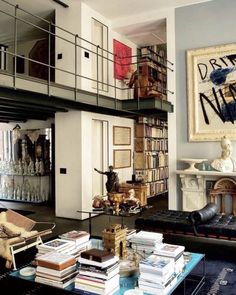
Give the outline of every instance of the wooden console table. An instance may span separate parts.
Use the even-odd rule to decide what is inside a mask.
[[[216,181],[223,177],[228,177],[236,179],[236,172],[230,172],[224,173],[226,172],[210,171],[201,171],[177,170],[176,173],[180,176],[182,187],[181,186],[182,194],[182,210],[187,211],[191,211],[195,210],[200,209],[205,206],[208,202],[208,193],[206,183],[208,181]],[[229,212],[231,211],[232,205],[228,203],[226,207],[230,207]]]

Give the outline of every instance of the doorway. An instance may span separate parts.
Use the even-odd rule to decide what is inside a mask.
[[[108,121],[93,119],[92,125],[93,131],[92,146],[92,163],[93,167],[92,168],[93,172],[92,179],[92,194],[93,196],[98,195],[105,195],[106,193],[106,189],[105,185],[106,181],[106,177],[94,171],[94,168],[96,168],[100,171],[105,171],[108,169],[109,157],[109,138],[108,129],[109,125]]]

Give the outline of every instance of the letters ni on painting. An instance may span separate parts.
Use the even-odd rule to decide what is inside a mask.
[[[188,104],[189,141],[218,141],[225,135],[231,139],[236,139],[236,44],[230,44],[228,45],[217,46],[191,50],[187,50],[187,54]]]

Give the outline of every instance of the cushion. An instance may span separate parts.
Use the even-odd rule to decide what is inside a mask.
[[[6,239],[16,237],[21,235],[21,233],[12,231],[10,227],[9,229],[9,226],[2,224],[0,224],[0,238]]]
[[[189,214],[189,219],[192,224],[196,225],[203,224],[207,222],[211,219],[217,214],[218,210],[218,208],[216,204],[214,203],[208,203],[206,206],[201,209],[193,211]]]

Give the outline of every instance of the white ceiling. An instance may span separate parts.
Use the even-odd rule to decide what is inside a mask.
[[[161,10],[173,7],[177,7],[189,5],[204,2],[211,1],[213,0],[82,0],[82,1],[95,10],[109,19],[114,20],[121,17],[126,17],[141,14],[148,12],[157,10]]]
[[[172,8],[183,6],[190,5],[203,2],[211,1],[213,0],[81,0],[93,9],[112,21],[116,21],[120,18],[131,17],[140,15],[154,11],[162,10]],[[125,26],[118,28],[116,28],[117,32],[123,35],[128,39],[133,42],[138,46],[154,45],[155,44],[166,43],[166,22],[164,19],[153,22],[140,23],[130,26]]]
[[[135,16],[153,11],[161,10],[173,7],[177,7],[194,4],[202,2],[212,1],[214,0],[70,0],[75,2],[82,1],[93,9],[101,14],[112,22],[120,18]],[[130,40],[139,46],[141,46],[162,43],[166,41],[166,23],[164,19],[162,20],[158,20],[154,22],[147,22],[129,26],[125,26],[117,29],[117,32],[125,36]],[[46,17],[59,5],[52,0],[34,0],[32,6],[32,0],[6,0],[15,5],[19,3],[20,7],[34,14],[40,15],[42,17]],[[13,19],[5,16],[0,12],[0,39],[2,43],[7,44],[14,39],[9,35],[9,30],[13,33],[14,25]],[[20,28],[21,32],[18,32],[22,39],[22,41],[27,34],[29,39],[29,25],[22,24]],[[4,0],[0,0],[0,10],[9,11],[13,12],[13,8],[9,8],[9,6],[4,3]],[[36,28],[33,33],[31,30],[31,35],[36,35],[41,33]],[[69,2],[66,0],[60,0],[66,3]],[[28,17],[31,22],[33,20]]]

